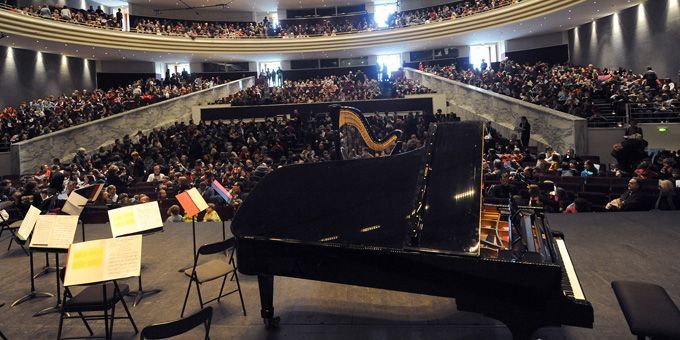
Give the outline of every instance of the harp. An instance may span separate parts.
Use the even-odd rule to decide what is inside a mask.
[[[335,130],[339,132],[336,135],[336,154],[342,155],[341,159],[352,159],[357,158],[366,150],[373,156],[389,156],[394,152],[398,152],[400,142],[398,142],[402,134],[401,130],[396,129],[386,133],[374,131],[371,125],[361,111],[353,107],[335,105],[331,105],[330,108],[331,117]]]

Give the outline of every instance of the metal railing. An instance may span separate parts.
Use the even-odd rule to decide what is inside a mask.
[[[606,114],[588,117],[588,127],[625,127],[632,119],[638,123],[680,123],[680,106],[676,105],[674,106],[662,107],[656,103],[644,102],[646,103],[627,103],[623,104],[623,112],[616,112],[621,110],[615,110],[610,114]]]
[[[628,120],[634,120],[639,123],[680,123],[680,106],[676,105],[667,107],[658,105],[657,103],[629,103],[627,106],[627,112]]]

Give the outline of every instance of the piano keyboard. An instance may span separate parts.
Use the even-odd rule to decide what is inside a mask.
[[[575,271],[566,246],[564,240],[560,238],[556,238],[555,241],[557,245],[562,261],[563,275],[565,272],[568,280],[565,285],[564,276],[563,277],[563,290],[566,295],[574,298],[578,300],[586,300],[584,295],[579,281]]]

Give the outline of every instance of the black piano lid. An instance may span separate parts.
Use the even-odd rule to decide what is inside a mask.
[[[415,207],[420,176],[425,165],[425,148],[389,157],[297,165],[280,168],[263,178],[244,201],[233,220],[232,231],[237,238],[253,238],[354,247],[372,247],[429,251],[433,249],[448,253],[475,255],[474,246],[479,243],[480,188],[481,146],[481,123],[439,124],[431,168],[430,186],[426,197],[429,207],[423,215],[424,226],[420,245],[413,247],[405,243],[412,228],[408,217]],[[449,202],[434,202],[441,199]],[[464,171],[459,173],[448,171]]]
[[[422,227],[418,244],[414,245],[413,249],[443,252],[464,255],[479,255],[479,227],[481,212],[481,175],[483,144],[482,127],[480,122],[465,122],[450,124],[439,124],[433,137],[428,143],[433,143],[429,147],[433,150],[429,165],[429,173],[426,183],[426,193],[422,218]]]

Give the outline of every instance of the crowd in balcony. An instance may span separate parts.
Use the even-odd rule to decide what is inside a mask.
[[[122,25],[123,15],[120,9],[114,14],[106,14],[99,5],[96,10],[91,6],[86,10],[71,8],[64,5],[52,6],[46,4],[41,6],[33,5],[19,8],[18,11],[21,13],[39,16],[43,18],[74,23],[84,24],[97,27],[121,29]]]
[[[262,22],[258,23],[252,22],[204,22],[188,21],[169,19],[160,19],[142,18],[133,23],[132,27],[135,32],[161,35],[180,36],[194,38],[198,37],[217,38],[223,39],[228,38],[241,38],[248,37],[265,36],[267,31],[267,26]]]
[[[22,102],[18,105],[4,107],[0,113],[0,143],[13,143],[30,139],[38,136],[120,113],[129,110],[187,94],[197,90],[208,88],[218,83],[219,79],[215,78],[206,80],[174,74],[163,82],[152,78],[144,80],[140,79],[126,86],[121,86],[108,89],[76,90],[69,94],[64,94],[29,100]]]
[[[336,75],[299,80],[283,80],[281,86],[268,86],[268,82],[262,73],[256,85],[215,101],[210,104],[229,104],[233,106],[308,103],[366,100],[382,98],[386,95],[382,92],[380,83],[376,79],[372,79],[360,70],[343,75]],[[394,89],[391,97],[402,98],[406,95],[432,93],[432,90],[424,86],[417,81],[404,78],[398,78],[390,81],[386,84]]]
[[[680,96],[676,84],[670,79],[660,79],[650,66],[644,75],[622,68],[602,68],[591,65],[583,66],[564,64],[551,65],[541,62],[533,64],[521,64],[505,58],[498,67],[484,70],[474,69],[459,69],[456,65],[423,67],[424,71],[471,85],[584,118],[602,119],[602,115],[612,112],[599,112],[594,104],[594,98],[603,98],[612,103],[650,103],[662,110],[677,111],[680,104]]]
[[[217,38],[271,37],[290,38],[301,38],[313,36],[334,36],[340,33],[370,31],[376,28],[371,16],[364,14],[341,17],[333,17],[325,19],[311,19],[283,20],[277,27],[266,17],[260,22],[201,22],[166,19],[160,19],[144,18],[137,20],[133,26],[136,32],[175,36]]]
[[[234,106],[247,105],[256,105],[302,103],[309,103],[354,100],[369,100],[379,98],[381,91],[377,80],[368,78],[362,71],[353,72],[346,75],[338,76],[326,76],[322,78],[307,79],[294,81],[284,80],[281,86],[270,87],[265,84],[258,84],[238,92],[223,100],[225,102],[230,103]]]
[[[302,38],[313,36],[334,36],[341,33],[373,31],[379,27],[371,13],[361,13],[342,16],[282,20],[277,26],[268,16],[259,22],[239,22],[193,21],[174,19],[136,17],[131,21],[131,32],[188,37],[194,39],[198,37],[217,38],[221,39],[255,37]],[[440,6],[397,12],[389,16],[386,25],[393,28],[454,19],[479,13],[517,2],[522,0],[464,0]],[[122,29],[123,14],[119,8],[114,14],[106,14],[99,5],[96,11],[92,6],[87,10],[72,8],[63,5],[51,6],[46,5],[40,6],[31,5],[16,9],[19,12],[56,20],[107,28]]]
[[[389,27],[402,27],[456,19],[488,11],[500,7],[520,2],[522,0],[468,0],[464,1],[460,1],[438,6],[398,12],[391,14],[388,18],[387,23]]]
[[[425,94],[434,93],[434,91],[420,83],[420,81],[403,77],[400,77],[395,79],[390,80],[390,84],[394,90],[393,97],[398,98],[403,98],[407,95],[420,94]]]

